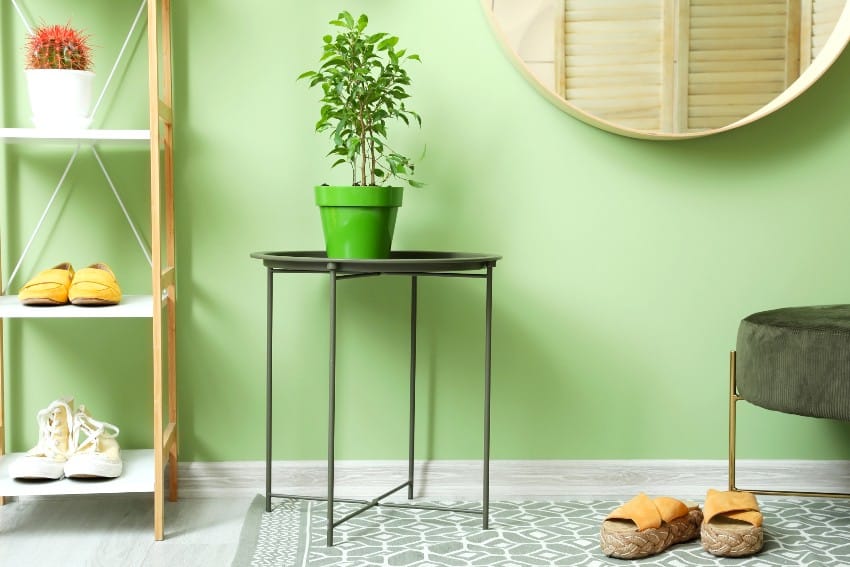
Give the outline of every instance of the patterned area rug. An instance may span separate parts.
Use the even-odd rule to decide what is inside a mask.
[[[765,518],[765,545],[761,554],[748,558],[717,558],[703,551],[698,540],[673,547],[659,555],[641,560],[625,561],[608,558],[600,552],[598,538],[600,522],[621,501],[500,502],[491,504],[491,530],[482,531],[480,515],[388,508],[374,508],[339,526],[335,532],[335,547],[325,547],[325,503],[310,501],[274,500],[273,512],[265,514],[263,497],[258,496],[249,508],[233,567],[273,567],[369,567],[434,567],[475,566],[488,567],[641,565],[676,567],[714,565],[850,567],[850,502],[825,499],[759,499]],[[351,505],[338,505],[337,518],[355,508]],[[442,502],[438,504],[455,506],[459,503]]]

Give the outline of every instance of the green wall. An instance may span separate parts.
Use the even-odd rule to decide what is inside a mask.
[[[683,142],[646,142],[603,133],[560,112],[526,83],[498,46],[477,1],[209,2],[175,1],[176,162],[179,272],[179,382],[182,458],[188,460],[256,460],[264,454],[265,272],[252,251],[321,248],[322,237],[311,189],[314,184],[346,181],[344,169],[330,170],[325,139],[313,133],[319,94],[293,79],[316,63],[327,22],[341,8],[368,11],[375,31],[391,31],[424,60],[413,68],[413,106],[424,117],[422,130],[400,130],[398,146],[413,155],[426,151],[416,173],[429,187],[407,192],[397,227],[395,248],[494,252],[504,256],[495,271],[493,457],[500,459],[713,459],[725,457],[728,363],[739,320],[751,312],[780,306],[846,302],[850,281],[847,184],[850,119],[845,100],[850,84],[850,56],[844,55],[819,83],[789,107],[753,125],[726,134]],[[12,449],[24,449],[35,440],[34,412],[59,395],[74,394],[98,415],[119,425],[125,448],[150,444],[149,324],[143,321],[7,323],[7,405]],[[391,460],[406,456],[407,344],[407,284],[399,279],[347,281],[340,287],[338,457]],[[480,456],[483,285],[478,281],[435,279],[420,282],[419,458],[470,459]],[[279,276],[276,282],[276,459],[316,459],[324,457],[326,427],[327,281],[319,276]],[[143,258],[88,156],[83,156],[56,227],[37,241],[23,277],[66,259],[82,266],[101,259],[113,265],[127,292],[144,292],[149,285]],[[850,427],[742,407],[740,456],[763,458],[850,458]],[[19,250],[64,165],[69,149],[6,147],[2,163],[7,184],[1,241]],[[14,38],[14,13],[2,8],[4,125],[26,125],[26,103]],[[140,52],[103,119],[112,127],[144,127],[144,51]],[[138,222],[146,223],[144,152],[104,150]],[[73,23],[89,18],[104,51],[115,51],[120,40],[109,24],[132,17],[133,5],[120,17],[106,1],[80,4]],[[4,250],[2,271],[6,278],[17,256]],[[60,3],[39,0],[48,12]]]

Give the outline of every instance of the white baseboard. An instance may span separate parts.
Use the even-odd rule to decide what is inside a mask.
[[[633,460],[513,461],[497,460],[490,463],[490,495],[493,500],[601,498],[625,497],[641,491],[656,495],[664,494],[695,499],[703,497],[708,488],[725,489],[729,486],[726,460]],[[850,461],[810,461],[738,460],[736,485],[740,489],[799,490],[822,492],[850,492]],[[179,492],[181,497],[251,496],[265,491],[265,464],[261,461],[203,462],[181,463],[179,467]],[[415,497],[454,499],[480,499],[482,492],[482,470],[480,461],[417,461],[414,479]],[[407,461],[338,461],[335,470],[335,494],[341,498],[371,498],[405,481],[407,477]],[[275,461],[272,467],[272,492],[322,496],[326,491],[327,472],[325,461]]]

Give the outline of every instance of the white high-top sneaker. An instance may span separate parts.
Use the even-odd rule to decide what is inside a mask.
[[[114,425],[96,420],[92,418],[85,406],[81,405],[74,415],[71,439],[75,450],[64,465],[64,473],[66,477],[99,477],[112,478],[120,476],[123,466],[120,454],[120,447],[116,439],[120,430]]]
[[[9,473],[12,478],[21,479],[62,479],[65,464],[69,456],[73,453],[74,449],[70,433],[73,419],[72,398],[53,401],[47,408],[41,410],[36,414],[39,427],[39,439],[37,445],[28,451],[26,455],[12,462],[9,467]]]

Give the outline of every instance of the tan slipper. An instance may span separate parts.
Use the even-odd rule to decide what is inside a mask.
[[[639,493],[636,497],[613,511],[602,523],[600,538],[602,551],[605,555],[622,559],[635,559],[657,554],[675,544],[692,540],[699,536],[700,525],[703,517],[702,512],[696,504],[683,502],[669,497],[662,497],[651,499],[643,493]]]
[[[717,491],[709,488],[704,505],[705,514],[701,530],[701,537],[703,548],[714,555],[726,557],[735,557],[751,555],[760,551],[763,546],[763,518],[757,501],[753,493],[734,491]]]

